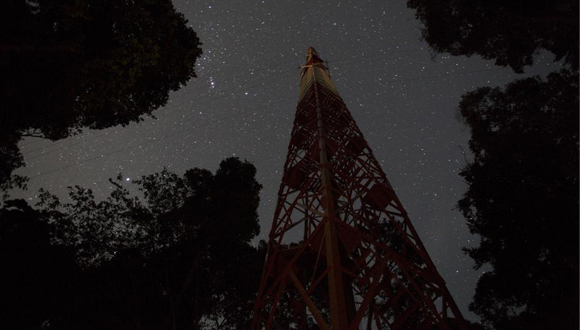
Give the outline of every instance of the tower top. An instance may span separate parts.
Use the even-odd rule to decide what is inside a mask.
[[[307,51],[306,63],[301,66],[302,71],[301,72],[300,94],[298,102],[300,102],[313,84],[316,84],[325,88],[337,96],[340,97],[336,88],[330,78],[329,72],[324,60],[321,59],[317,51],[313,47],[309,47]]]
[[[307,58],[306,65],[311,65],[321,63],[325,62],[319,57],[318,53],[315,48],[311,47],[309,47],[307,51]]]

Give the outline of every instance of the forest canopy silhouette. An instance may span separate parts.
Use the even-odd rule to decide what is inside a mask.
[[[467,185],[467,191],[457,205],[465,217],[471,232],[481,238],[479,246],[466,248],[466,253],[476,262],[476,269],[486,266],[492,269],[480,277],[470,309],[481,317],[481,323],[489,329],[578,329],[579,192],[578,188],[579,152],[578,18],[579,2],[571,0],[551,1],[450,1],[408,0],[407,6],[416,10],[416,16],[423,24],[422,36],[434,52],[468,56],[477,55],[496,61],[497,65],[510,67],[519,74],[532,64],[540,51],[550,51],[562,68],[543,79],[539,76],[514,81],[503,88],[482,87],[463,95],[459,107],[459,117],[471,131],[469,147],[475,158],[459,172]]]
[[[261,186],[255,179],[256,170],[253,165],[235,158],[223,160],[215,173],[197,168],[186,171],[183,177],[166,170],[146,176],[134,182],[145,198],[134,197],[119,180],[110,180],[115,187],[107,199],[97,202],[90,189],[79,187],[70,188],[70,202],[63,202],[45,190],[42,195],[36,210],[22,200],[8,200],[0,210],[0,262],[4,266],[0,276],[0,323],[3,327],[15,329],[47,328],[52,329],[126,329],[130,328],[153,329],[169,328],[190,329],[214,328],[237,329],[247,328],[253,301],[257,288],[266,246],[254,247],[250,242],[259,232],[257,210]]]
[[[194,64],[201,55],[200,41],[182,14],[177,12],[170,0],[125,1],[107,0],[34,0],[30,1],[8,0],[0,3],[0,118],[0,187],[4,190],[12,186],[23,186],[23,178],[11,175],[14,169],[25,165],[17,144],[23,137],[31,136],[53,140],[62,139],[78,133],[84,128],[99,129],[136,122],[167,103],[169,92],[177,90],[195,75]]]
[[[515,72],[522,73],[525,67],[533,65],[535,56],[542,50],[546,50],[554,54],[556,62],[562,60],[577,71],[579,58],[578,17],[579,3],[574,0],[564,0],[552,1],[548,0],[532,1],[519,0],[505,1],[470,0],[407,0],[407,6],[416,10],[416,17],[423,23],[422,36],[434,52],[468,56],[479,55],[486,59],[496,60],[496,65],[511,67]]]

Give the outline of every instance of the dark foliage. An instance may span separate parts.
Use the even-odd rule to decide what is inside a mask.
[[[476,267],[491,266],[491,270],[480,278],[470,309],[480,316],[487,327],[506,329],[578,328],[578,96],[578,1],[567,0],[551,1],[473,1],[407,0],[408,7],[416,9],[416,16],[424,23],[423,36],[435,53],[449,52],[453,55],[479,55],[487,59],[495,59],[497,65],[510,66],[515,72],[523,72],[525,66],[532,65],[536,54],[543,50],[553,53],[556,61],[563,60],[567,69],[550,75],[546,82],[537,77],[515,81],[504,88],[480,88],[463,96],[459,112],[471,131],[470,147],[475,159],[460,172],[468,185],[468,190],[458,205],[468,222],[471,232],[481,236],[480,246],[465,250],[476,262]]]
[[[68,247],[51,245],[50,227],[41,213],[30,208],[24,200],[7,201],[0,211],[0,262],[2,269],[0,273],[0,327],[6,329],[36,329],[50,320],[58,313],[60,308],[68,303],[67,298],[70,293],[70,281],[75,275],[75,267],[72,250]]]
[[[138,183],[145,196],[144,204],[118,182],[112,179],[115,188],[108,199],[97,203],[89,190],[78,187],[70,191],[72,202],[63,203],[46,192],[42,193],[41,209],[37,211],[28,207],[24,201],[8,202],[0,212],[0,262],[5,266],[1,275],[3,295],[0,299],[0,326],[10,328],[85,329],[235,329],[247,328],[265,254],[265,247],[255,248],[249,243],[259,232],[257,213],[260,186],[255,180],[256,169],[249,163],[230,158],[222,162],[215,175],[206,170],[192,169],[181,177],[166,170],[143,178]]]
[[[489,265],[493,268],[480,278],[470,309],[482,317],[484,323],[497,329],[578,329],[578,221],[579,217],[578,166],[579,151],[578,72],[564,71],[550,74],[546,81],[536,77],[516,81],[502,88],[480,88],[463,96],[460,106],[461,115],[471,130],[470,148],[475,159],[460,172],[469,188],[458,205],[466,218],[471,232],[481,237],[480,246],[466,250],[478,266]]]
[[[524,67],[533,64],[533,56],[543,49],[553,52],[557,60],[562,59],[574,69],[578,70],[579,32],[578,13],[580,3],[576,0],[519,0],[515,1],[465,0],[407,0],[407,6],[416,10],[416,16],[424,23],[423,37],[436,53],[446,52],[455,55],[479,55],[487,59],[495,59],[498,66],[510,66],[515,72],[523,72]]]
[[[138,121],[167,102],[169,91],[178,89],[194,76],[194,63],[201,53],[200,42],[182,14],[176,12],[171,0],[146,0],[142,1],[112,0],[7,0],[0,3],[0,127],[0,188],[7,188],[12,170],[23,165],[16,144],[23,136],[34,136],[55,140],[67,137],[78,132],[83,128],[99,129]]]

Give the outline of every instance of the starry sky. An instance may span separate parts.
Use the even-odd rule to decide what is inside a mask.
[[[482,270],[474,271],[472,260],[461,251],[461,247],[477,245],[478,238],[470,235],[464,220],[454,206],[467,188],[458,173],[471,157],[468,148],[469,130],[456,118],[457,107],[461,94],[482,86],[502,86],[515,79],[535,74],[545,75],[556,68],[550,56],[540,54],[536,65],[521,76],[478,57],[467,58],[433,54],[420,36],[421,25],[404,0],[332,1],[263,0],[196,1],[174,0],[175,5],[185,16],[202,41],[204,54],[197,64],[197,77],[178,91],[171,94],[168,104],[140,123],[97,131],[86,131],[80,135],[56,142],[28,138],[19,144],[28,165],[15,173],[30,176],[29,191],[14,191],[11,196],[33,200],[41,186],[62,197],[66,196],[68,186],[79,185],[92,189],[98,198],[106,197],[112,188],[107,179],[122,173],[129,188],[133,178],[160,171],[165,167],[179,174],[193,167],[215,170],[222,159],[233,156],[250,161],[258,168],[257,179],[263,186],[259,211],[262,232],[259,237],[266,240],[270,228],[297,102],[299,83],[299,65],[304,64],[307,48],[312,45],[328,63],[333,81],[406,209],[423,242],[465,317],[471,321],[478,318],[467,309]]]

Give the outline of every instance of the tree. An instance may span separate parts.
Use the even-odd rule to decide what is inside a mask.
[[[479,55],[486,59],[495,59],[498,66],[510,66],[515,72],[523,72],[525,66],[532,65],[536,54],[543,49],[553,53],[556,61],[563,60],[566,70],[552,73],[545,82],[537,77],[515,81],[504,88],[480,88],[464,95],[459,107],[461,116],[471,130],[470,148],[474,155],[474,161],[466,166],[461,173],[469,188],[457,205],[466,218],[471,232],[482,236],[479,246],[465,250],[476,262],[476,269],[488,264],[493,269],[480,277],[470,309],[481,316],[485,326],[507,329],[577,328],[578,292],[578,93],[578,2],[570,0],[548,1],[471,1],[459,0],[447,1],[407,0],[408,7],[416,9],[416,16],[425,25],[421,34],[435,53],[449,52],[453,55]]]
[[[176,267],[188,267],[182,270],[188,276],[180,281],[180,286],[171,287],[171,291],[176,293],[175,304],[184,309],[181,315],[190,316],[190,321],[200,327],[215,328],[217,324],[226,329],[248,328],[252,307],[261,273],[261,267],[265,254],[265,246],[258,250],[249,245],[250,240],[259,233],[258,217],[256,212],[259,202],[258,194],[261,187],[255,180],[256,169],[248,163],[242,163],[236,158],[229,158],[221,163],[215,175],[205,170],[194,169],[187,171],[182,179],[165,172],[145,177],[137,183],[143,186],[143,191],[148,204],[159,216],[158,237],[165,237],[162,244],[170,244],[171,237],[164,234],[168,232],[167,228],[182,228],[183,235],[179,243],[169,250]],[[185,256],[192,264],[184,265],[178,255]],[[193,315],[186,311],[195,311]]]
[[[31,136],[57,140],[79,132],[82,128],[100,129],[142,120],[143,116],[151,115],[152,111],[166,104],[169,91],[176,91],[195,75],[194,65],[201,52],[199,40],[181,13],[177,13],[170,0],[127,1],[105,0],[92,1],[86,0],[6,0],[0,6],[0,115],[0,188],[8,189],[12,171],[24,163],[16,145],[22,137]]]
[[[47,326],[50,320],[58,313],[60,308],[68,303],[67,299],[73,287],[70,283],[74,280],[75,267],[73,252],[70,248],[51,244],[51,234],[50,227],[40,212],[34,210],[23,200],[15,200],[6,202],[0,210],[0,263],[2,267],[0,274],[0,323],[3,328],[20,329],[37,329],[43,324]]]
[[[407,0],[407,6],[416,10],[416,16],[424,25],[422,32],[423,38],[436,53],[446,52],[455,55],[479,55],[486,59],[496,59],[496,65],[509,66],[518,73],[523,72],[525,66],[532,65],[536,54],[543,49],[554,53],[556,62],[562,59],[575,70],[578,70],[579,30],[578,16],[579,4],[577,0],[505,1],[473,0]]]
[[[71,188],[70,202],[63,202],[46,191],[41,193],[40,210],[34,210],[21,201],[36,226],[43,229],[39,239],[30,226],[14,223],[12,213],[0,212],[0,263],[10,267],[3,267],[2,284],[11,294],[0,296],[0,306],[11,307],[0,311],[0,321],[8,317],[3,311],[17,310],[20,315],[27,315],[29,328],[77,329],[90,327],[97,329],[214,329],[239,329],[249,326],[249,318],[260,278],[265,252],[264,243],[255,248],[250,242],[259,232],[257,209],[261,185],[255,181],[256,167],[235,157],[223,161],[215,174],[203,169],[191,169],[182,176],[164,170],[136,181],[145,198],[133,197],[120,181],[110,180],[115,187],[107,199],[97,202],[90,190],[79,187]],[[61,270],[55,264],[47,273],[42,266],[63,259],[63,279],[51,276]],[[40,277],[42,285],[26,285],[32,277]],[[20,302],[35,298],[35,304],[25,308]],[[18,279],[26,266],[35,272]],[[17,225],[24,229],[17,231],[9,229]],[[55,251],[52,258],[44,257],[51,251]],[[15,258],[19,260],[18,267],[12,265]],[[16,303],[8,298],[20,297]],[[18,243],[18,248],[5,248]]]
[[[465,250],[475,260],[477,268],[488,264],[492,269],[480,278],[470,309],[482,317],[484,324],[499,329],[578,329],[578,231],[579,207],[578,178],[578,129],[578,72],[563,71],[550,74],[546,80],[535,77],[515,81],[503,89],[484,87],[464,95],[459,106],[461,115],[471,131],[470,147],[475,159],[462,170],[461,174],[469,188],[457,205],[466,218],[471,232],[482,237],[479,246]]]

